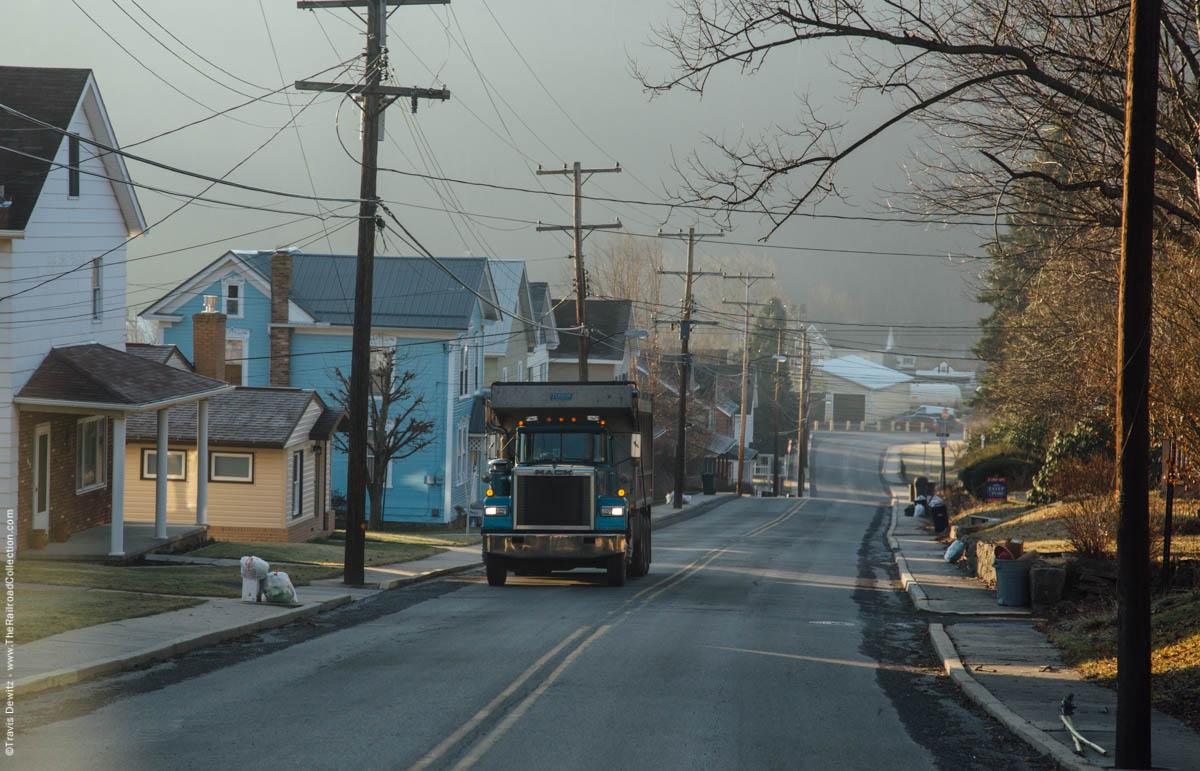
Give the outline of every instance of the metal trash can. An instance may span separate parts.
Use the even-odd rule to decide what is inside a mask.
[[[701,478],[703,494],[711,496],[716,494],[715,483],[715,473],[711,472],[704,472],[700,474]]]
[[[1030,570],[1034,560],[1004,559],[998,559],[993,562],[996,578],[996,590],[997,604],[1004,606],[1028,606],[1030,602]]]

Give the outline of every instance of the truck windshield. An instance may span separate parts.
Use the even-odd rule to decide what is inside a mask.
[[[573,462],[604,463],[606,458],[604,435],[600,433],[582,432],[531,432],[520,435],[518,462],[527,464]]]

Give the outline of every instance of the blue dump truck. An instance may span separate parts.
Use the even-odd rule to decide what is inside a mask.
[[[485,410],[492,455],[484,481],[488,486],[482,528],[482,550],[489,585],[503,586],[510,570],[524,576],[583,567],[606,569],[608,585],[619,586],[628,578],[647,574],[651,561],[652,440],[653,426],[651,411],[640,404],[637,386],[629,382],[576,382],[526,383],[493,382]]]

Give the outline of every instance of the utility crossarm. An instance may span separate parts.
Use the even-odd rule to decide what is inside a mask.
[[[559,231],[572,231],[576,230],[576,225],[544,225],[539,222],[536,227],[536,232]],[[614,229],[622,228],[623,224],[619,221],[615,223],[586,225],[577,226],[579,230]]]
[[[370,94],[383,96],[420,98],[445,100],[450,98],[450,92],[446,89],[434,89],[413,87],[375,86],[370,86],[363,84],[348,84],[314,81],[295,81],[295,89],[305,91],[320,91],[334,93]]]
[[[297,9],[347,8],[366,7],[372,4],[372,0],[298,0]],[[386,6],[445,4],[449,4],[450,0],[384,0]]]

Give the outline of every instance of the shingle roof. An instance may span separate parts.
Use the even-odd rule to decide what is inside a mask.
[[[629,300],[614,300],[586,299],[587,324],[591,331],[591,344],[589,350],[589,358],[619,360],[624,357],[626,342],[625,332],[629,329],[632,304]],[[578,355],[578,334],[571,332],[561,332],[559,345],[552,354],[553,359],[575,359]],[[553,301],[555,324],[559,328],[575,326],[575,301]]]
[[[428,259],[421,257],[375,256],[372,295],[373,326],[432,329],[465,329],[479,300],[460,284],[448,276]],[[352,325],[356,275],[356,256],[350,255],[308,254],[297,252],[292,254],[292,282],[291,299],[320,321],[336,325]],[[444,257],[439,259],[462,283],[487,296],[491,293],[487,258]],[[269,282],[271,275],[271,251],[234,251]]]
[[[345,408],[338,407],[327,407],[315,423],[308,437],[313,440],[329,440],[338,429],[339,425],[347,414]]]
[[[208,424],[210,444],[281,447],[285,445],[310,402],[320,398],[313,390],[282,388],[259,388],[239,387],[213,397],[210,401]],[[171,407],[169,414],[169,441],[196,441],[197,425],[197,409],[195,403]],[[129,416],[126,427],[127,437],[130,441],[154,440],[157,435],[157,421],[155,412],[145,412]]]
[[[824,372],[855,383],[872,390],[877,390],[912,381],[912,376],[889,368],[858,356],[850,355],[821,362],[817,367]]]
[[[146,360],[161,364],[168,364],[173,355],[178,354],[186,363],[186,359],[174,344],[165,345],[155,344],[126,343],[126,353],[137,356]]]
[[[64,130],[68,127],[91,71],[87,69],[44,68],[0,66],[0,94],[5,105]],[[0,185],[4,185],[4,197],[12,200],[7,223],[1,229],[24,230],[50,169],[50,163],[0,150]],[[0,110],[0,147],[10,148],[47,160],[54,158],[64,138],[60,132],[40,128],[21,118]]]
[[[100,344],[86,344],[60,348],[52,348],[17,396],[17,400],[38,399],[111,405],[117,409],[199,395],[227,386],[224,382],[154,362]]]

